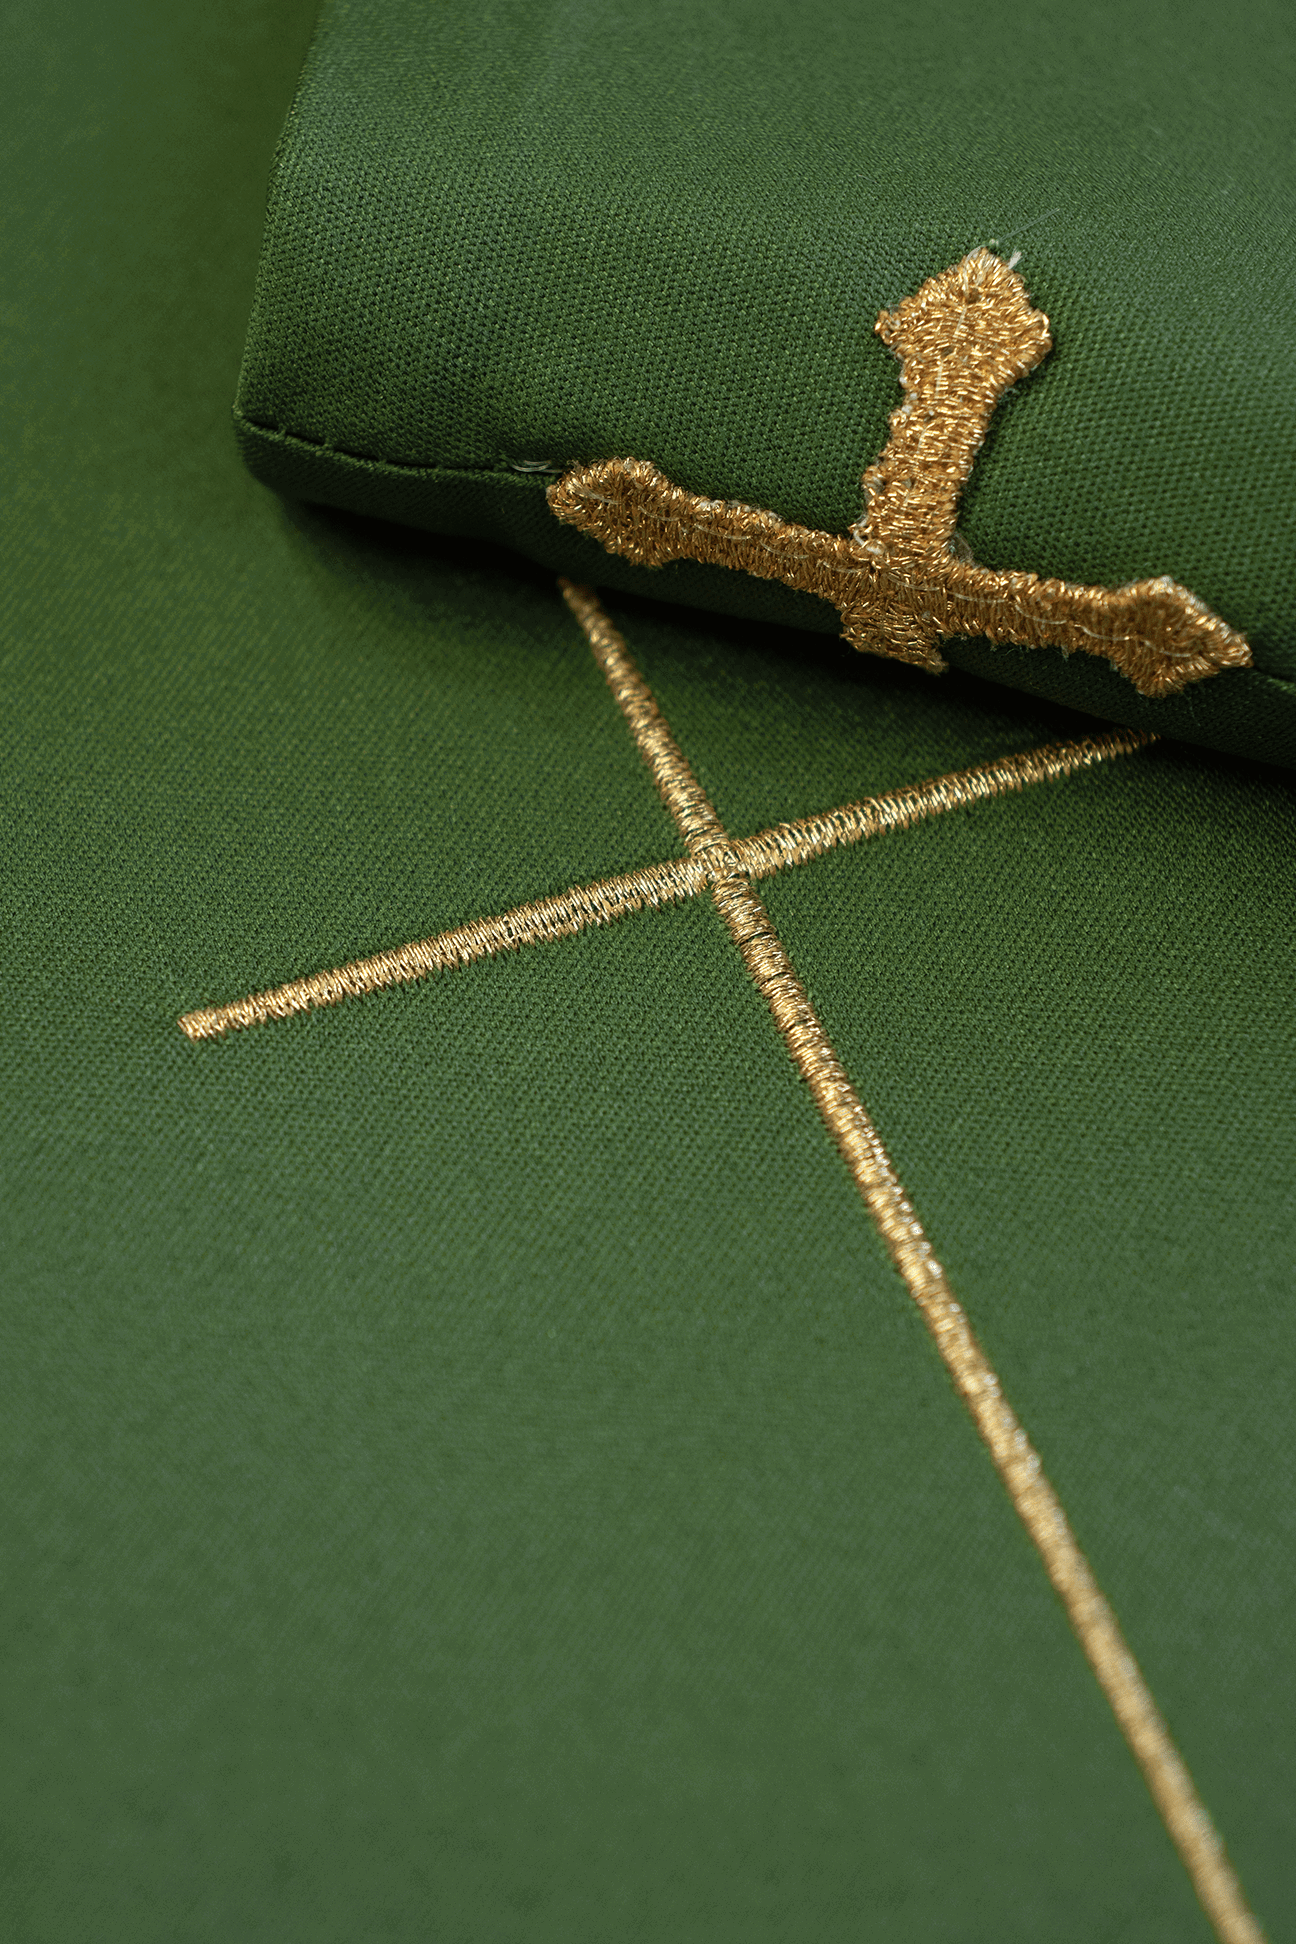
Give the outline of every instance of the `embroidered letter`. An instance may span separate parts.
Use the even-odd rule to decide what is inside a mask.
[[[846,536],[811,530],[739,502],[705,498],[677,487],[646,461],[624,458],[573,466],[547,492],[555,516],[596,538],[607,550],[649,567],[684,558],[739,569],[823,597],[841,611],[844,638],[858,648],[941,671],[940,640],[969,635],[1031,647],[1054,646],[1104,657],[1148,697],[1163,696],[1227,667],[1250,666],[1249,644],[1187,590],[1165,576],[1111,589],[979,567],[956,532],[957,503],[996,406],[1006,391],[1041,362],[1051,348],[1048,318],[1033,309],[1021,278],[989,250],[978,249],[877,319],[876,332],[900,359],[904,401],[891,416],[889,442],[863,476],[866,512]]]

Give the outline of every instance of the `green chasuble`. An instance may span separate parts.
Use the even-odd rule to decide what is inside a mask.
[[[5,1745],[0,1930],[24,1944],[1237,1944],[1295,1941],[1293,1395],[1296,603],[1290,17],[1281,9],[869,7],[331,4],[292,0],[51,0],[12,18],[6,44],[3,841]],[[827,601],[713,562],[643,566],[557,518],[547,490],[577,465],[650,461],[682,491],[849,536],[904,392],[875,320],[984,247],[1048,317],[1051,350],[1000,402],[959,498],[959,545],[987,570],[1105,588],[1167,576],[1246,642],[1249,661],[1149,698],[1099,655],[955,637],[942,675],[848,647]],[[282,1017],[190,1038],[177,1022],[283,988]]]

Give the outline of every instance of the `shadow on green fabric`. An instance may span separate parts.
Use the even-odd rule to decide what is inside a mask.
[[[456,1944],[840,1944],[874,1936],[907,1944],[1177,1944],[1209,1934],[1153,1809],[988,1462],[714,913],[696,903],[213,1045],[186,1043],[178,1013],[673,851],[673,830],[548,574],[491,550],[284,507],[243,468],[229,426],[273,149],[312,24],[303,0],[52,2],[12,23],[2,85],[16,144],[2,209],[6,286],[3,817],[6,1003],[2,1082],[6,1749],[0,1909],[17,1944],[456,1939]],[[1292,1490],[1292,792],[1285,774],[1182,743],[956,815],[770,881],[768,906],[1035,1441],[1271,1936],[1291,1940]],[[827,636],[613,594],[609,601],[683,747],[730,828],[746,831],[1045,740],[1091,719],[957,670],[938,681],[854,657]]]

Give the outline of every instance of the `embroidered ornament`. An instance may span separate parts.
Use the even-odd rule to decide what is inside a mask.
[[[1027,647],[1056,647],[1103,656],[1145,696],[1162,697],[1225,668],[1250,666],[1248,641],[1168,576],[1111,589],[980,567],[956,530],[958,500],[999,400],[1052,349],[1048,317],[1033,308],[1020,276],[992,252],[979,248],[878,318],[875,331],[900,359],[904,401],[890,418],[890,437],[879,459],[862,474],[867,510],[846,536],[790,524],[772,512],[684,491],[645,461],[629,457],[573,466],[547,492],[555,516],[598,539],[605,549],[646,567],[683,559],[735,568],[822,597],[840,608],[844,638],[858,648],[939,672],[947,666],[937,646],[943,638],[977,636]]]

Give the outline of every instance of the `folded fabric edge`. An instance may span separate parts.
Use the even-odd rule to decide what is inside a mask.
[[[544,493],[554,475],[535,470],[469,470],[398,464],[341,451],[253,421],[235,407],[233,423],[242,455],[254,477],[285,498],[329,507],[444,536],[480,539],[506,546],[554,573],[633,595],[763,623],[838,635],[841,617],[827,601],[720,567],[683,561],[656,568],[641,567],[606,553],[594,540],[554,519]],[[952,639],[942,649],[948,663],[970,674],[1129,727],[1282,767],[1296,767],[1296,685],[1254,669],[1236,669],[1179,695],[1147,700],[1102,660]]]

